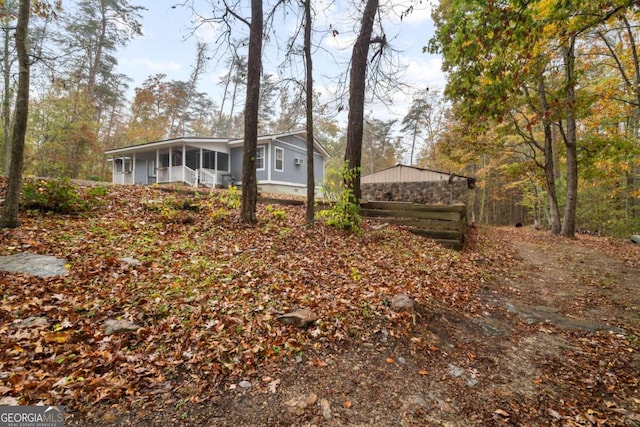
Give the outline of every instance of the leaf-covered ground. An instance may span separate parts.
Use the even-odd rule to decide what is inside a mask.
[[[363,235],[351,235],[320,224],[311,230],[304,226],[304,207],[258,204],[259,226],[246,228],[239,220],[235,199],[227,193],[173,193],[150,187],[109,187],[108,194],[94,198],[94,209],[77,217],[27,211],[20,228],[0,231],[0,256],[25,251],[62,257],[68,261],[69,275],[49,279],[0,272],[0,397],[5,403],[66,405],[69,425],[636,425],[640,421],[638,284],[640,280],[638,247],[613,240],[582,237],[576,240],[555,239],[534,230],[499,229],[473,230],[463,252],[450,251],[399,228],[366,222]],[[551,307],[561,319],[591,319],[604,327],[586,330],[573,324],[522,317],[527,307]],[[278,315],[303,306],[315,311],[319,319],[307,330],[281,324]],[[413,312],[396,312],[389,307],[392,296],[404,292],[419,304]],[[107,333],[105,321],[123,318],[141,327],[134,332]],[[46,318],[46,324],[23,327],[29,318]],[[291,400],[308,398],[309,405]],[[129,256],[140,264],[122,261]]]

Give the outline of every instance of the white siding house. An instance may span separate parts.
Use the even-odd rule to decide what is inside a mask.
[[[112,182],[120,184],[137,184],[142,185],[178,182],[193,186],[224,187],[230,183],[241,185],[243,146],[243,139],[195,137],[183,137],[107,150],[105,154],[112,165]],[[306,165],[307,153],[306,130],[300,130],[286,133],[258,136],[257,177],[260,191],[306,195]],[[324,161],[330,156],[319,143],[314,140],[314,174],[316,188],[320,188],[324,179]]]

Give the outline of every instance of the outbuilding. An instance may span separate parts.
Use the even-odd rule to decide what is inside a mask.
[[[395,201],[425,204],[468,204],[468,191],[474,188],[476,179],[471,177],[400,164],[361,177],[361,188],[363,201]]]

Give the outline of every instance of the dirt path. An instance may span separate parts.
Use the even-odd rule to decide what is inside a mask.
[[[310,351],[265,373],[248,373],[246,382],[226,384],[217,401],[198,403],[178,399],[164,403],[159,411],[135,407],[127,417],[107,413],[100,420],[104,424],[254,426],[477,426],[505,425],[610,426],[640,426],[640,252],[637,246],[590,237],[567,240],[524,229],[504,229],[492,233],[513,256],[512,267],[486,279],[486,284],[463,311],[435,305],[422,306],[410,315],[412,327],[402,337],[390,334],[383,320],[372,316],[373,341],[352,340],[341,352]],[[480,264],[488,261],[481,258],[474,261]]]

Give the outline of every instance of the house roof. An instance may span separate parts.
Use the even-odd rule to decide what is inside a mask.
[[[112,155],[136,152],[145,151],[149,149],[153,149],[178,145],[184,143],[220,142],[227,143],[232,140],[229,138],[219,138],[197,137],[178,137],[180,138],[175,138],[156,141],[128,146],[107,150],[105,151],[105,155]]]
[[[306,141],[306,128],[287,132],[261,135],[258,136],[258,144],[262,141],[269,141],[289,136],[297,136]],[[314,146],[317,151],[321,153],[323,157],[331,157],[321,144],[316,140],[314,142]],[[237,138],[229,141],[229,146],[242,146],[244,143],[244,138]]]
[[[214,142],[225,143],[231,146],[242,146],[244,142],[244,138],[227,138],[205,137],[180,137],[133,145],[107,150],[105,151],[105,155],[110,156],[135,152],[147,151],[148,150],[179,145],[185,143],[207,143]],[[302,129],[293,131],[274,134],[258,135],[258,143],[265,143],[272,140],[288,136],[298,136],[306,140],[306,130]],[[331,157],[318,141],[314,141],[314,147],[324,157]]]
[[[470,189],[474,187],[476,179],[472,177],[456,174],[444,172],[409,165],[399,164],[368,174],[361,176],[361,183],[390,182],[416,182],[440,180],[446,179],[450,181],[457,180],[467,180]]]

